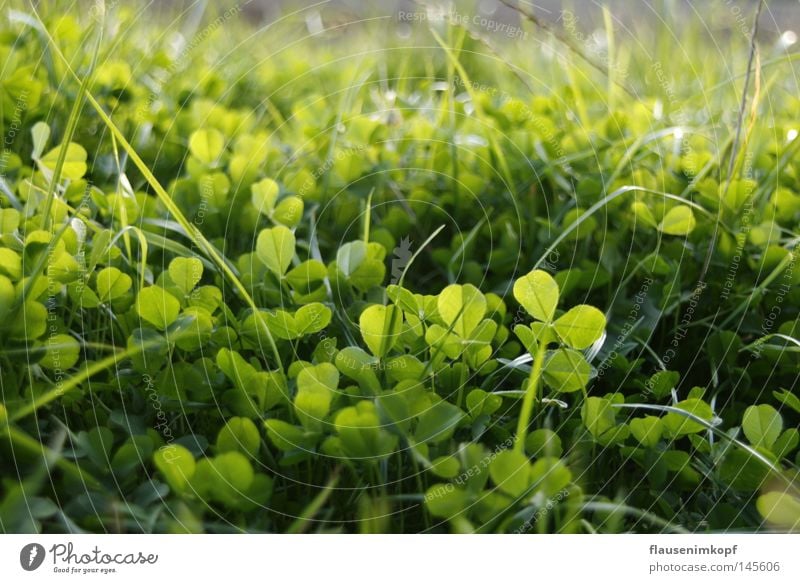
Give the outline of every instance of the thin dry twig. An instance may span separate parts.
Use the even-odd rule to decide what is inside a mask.
[[[573,40],[560,32],[554,27],[543,21],[534,14],[527,11],[507,0],[499,0],[502,4],[518,13],[539,28],[552,36],[580,58],[592,67],[603,74],[608,75],[607,68],[598,63],[585,54]],[[623,83],[616,79],[613,79],[613,83],[628,94],[631,98],[637,98],[635,92]]]

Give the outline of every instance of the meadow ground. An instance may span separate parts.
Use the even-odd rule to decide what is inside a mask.
[[[753,32],[753,9],[722,1],[688,16],[659,3],[656,18],[625,24],[610,10],[597,12],[599,29],[571,9],[544,23],[527,11],[499,21],[483,2],[439,10],[423,5],[353,16],[336,4],[301,8],[259,25],[242,5],[152,14],[144,5],[4,2],[0,27],[0,124],[0,530],[7,532],[448,532],[563,533],[785,531],[800,529],[798,474],[800,343],[800,155],[796,34],[787,30]]]

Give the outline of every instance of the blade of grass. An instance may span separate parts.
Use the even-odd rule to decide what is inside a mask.
[[[587,56],[586,54],[574,41],[540,19],[534,14],[527,11],[507,0],[498,0],[503,4],[519,14],[538,28],[551,35],[568,49],[592,67],[603,74],[607,74],[607,69],[603,66]],[[615,79],[614,84],[621,88],[631,97],[638,100],[637,95],[629,88]]]
[[[743,126],[753,62],[757,51],[756,38],[761,11],[765,0],[759,0],[756,9],[750,37],[750,46],[746,74],[738,114],[736,130],[734,136],[729,162],[725,188],[723,192],[723,198],[727,193],[731,184],[739,155],[741,131]],[[720,207],[711,238],[698,281],[704,282],[709,269],[719,233],[719,225],[721,221],[723,205]],[[749,130],[752,130],[752,123]]]
[[[43,456],[45,458],[55,458],[54,464],[66,474],[78,479],[81,483],[85,483],[95,487],[100,487],[101,483],[97,479],[75,464],[59,455],[54,451],[44,445],[20,429],[11,425],[4,425],[0,421],[0,435],[5,434],[13,444],[31,453]]]
[[[666,531],[676,534],[690,534],[692,532],[681,526],[676,525],[650,512],[624,504],[608,502],[589,502],[581,505],[581,510],[589,512],[621,512],[626,515],[635,517],[640,520],[644,519],[650,522]]]
[[[411,265],[414,261],[426,247],[445,227],[445,225],[440,225],[422,244],[417,250],[410,258],[406,264],[404,268],[400,278],[398,284],[401,288],[403,285],[404,279]]]
[[[774,474],[791,486],[792,482],[784,474],[782,470],[762,454],[750,446],[731,436],[726,432],[721,430],[706,420],[688,411],[676,407],[663,405],[628,403],[622,404],[612,404],[612,407],[619,408],[640,409],[677,414],[701,425],[715,435],[728,442],[746,451]]]
[[[116,352],[101,360],[95,362],[76,375],[71,377],[63,383],[33,399],[29,404],[16,410],[7,417],[11,421],[18,421],[75,389],[86,380],[128,358],[146,350],[160,345],[164,340],[159,339],[148,342],[137,343],[133,346]],[[169,341],[173,342],[182,335],[173,335]]]
[[[767,349],[780,351],[781,353],[786,352],[797,352],[800,348],[800,340],[785,334],[773,333],[762,337],[755,341],[740,348],[738,352],[749,351],[753,351]],[[775,345],[770,345],[765,343],[774,338],[778,338],[784,340],[789,343],[795,344],[796,347],[781,346]]]
[[[489,122],[489,118],[485,114],[480,104],[480,100],[475,93],[473,85],[467,72],[454,53],[451,47],[449,47],[435,30],[431,27],[430,31],[434,38],[444,51],[449,60],[458,72],[471,99],[477,116],[487,129],[487,134],[492,150],[496,157],[501,170],[502,175],[507,187],[516,202],[516,195],[514,187],[514,181],[504,154],[496,139],[494,124]]]
[[[537,269],[563,240],[567,237],[592,215],[615,199],[625,194],[632,192],[641,192],[646,194],[660,196],[672,200],[678,201],[707,216],[713,216],[709,211],[700,205],[691,201],[672,194],[632,185],[626,185],[609,194],[591,206],[572,223],[564,229],[561,233],[546,249],[534,265],[532,269]],[[723,223],[722,227],[731,232]]]
[[[194,223],[188,220],[132,146],[121,131],[92,95],[90,91],[86,91],[86,99],[128,155],[147,182],[155,192],[159,200],[169,212],[186,231],[192,242],[208,256],[239,292],[250,308],[255,312],[259,309],[252,297],[217,249],[210,243]],[[57,45],[44,24],[36,8],[32,6],[33,11],[41,25],[54,53],[62,60],[68,71],[78,83],[82,83],[81,79],[73,69]],[[255,320],[260,329],[267,339],[277,366],[283,372],[284,367],[274,338],[264,322],[260,317]]]
[[[44,230],[49,230],[51,218],[51,209],[55,195],[63,170],[69,145],[76,130],[85,100],[85,96],[91,84],[95,71],[102,38],[102,25],[98,32],[88,74],[81,81],[76,98],[67,121],[66,128],[61,141],[61,145],[54,170],[49,182],[47,194],[44,202],[43,215],[43,224]],[[94,25],[91,25],[87,34],[89,36]]]
[[[339,479],[339,474],[336,469],[329,481],[297,518],[289,527],[286,532],[288,534],[300,534],[306,531],[310,527],[313,520],[320,510],[331,496]]]

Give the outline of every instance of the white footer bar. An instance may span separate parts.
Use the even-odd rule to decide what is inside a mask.
[[[657,581],[746,581],[761,582],[800,581],[800,537],[793,535],[727,535],[380,535],[36,535],[0,535],[0,582],[57,580],[127,582],[183,580],[188,576],[202,577],[200,581],[257,575],[260,581],[347,583],[470,582],[575,580],[627,582]]]

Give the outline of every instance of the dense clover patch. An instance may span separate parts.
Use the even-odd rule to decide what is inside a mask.
[[[117,25],[130,24],[154,49],[122,35],[119,60],[72,63],[78,82],[50,48],[51,63],[36,66],[48,43],[34,16],[3,21],[3,126],[17,128],[0,159],[0,469],[0,527],[11,532],[328,532],[636,532],[800,529],[798,429],[800,161],[794,139],[800,108],[785,77],[764,88],[775,119],[748,129],[749,176],[726,176],[728,146],[712,142],[712,120],[733,108],[722,99],[682,144],[663,109],[677,101],[642,80],[642,101],[599,95],[595,83],[542,57],[552,88],[520,93],[515,74],[480,56],[480,40],[462,34],[458,69],[445,58],[453,52],[405,47],[330,66],[331,55],[351,44],[264,58],[263,48],[217,65],[218,46],[176,57],[125,10]],[[93,33],[71,14],[42,22],[63,54],[78,55]],[[495,79],[497,92],[452,76],[463,68],[477,79]],[[252,31],[230,23],[236,39]]]

